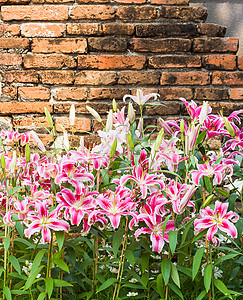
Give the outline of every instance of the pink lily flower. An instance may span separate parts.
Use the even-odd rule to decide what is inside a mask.
[[[41,232],[42,237],[41,240],[42,243],[49,243],[51,240],[51,230],[57,231],[61,231],[68,230],[70,226],[67,222],[58,218],[58,213],[56,209],[51,212],[48,210],[45,203],[37,203],[36,206],[36,212],[32,212],[27,215],[27,218],[30,223],[27,229],[25,229],[24,233],[27,238],[30,238],[33,234]]]
[[[129,95],[125,95],[123,98],[124,103],[126,99],[129,98],[130,98],[136,103],[140,106],[143,106],[149,99],[153,97],[155,101],[159,96],[159,94],[155,93],[151,93],[147,95],[143,95],[143,91],[139,89],[137,91],[137,95],[135,96]]]
[[[222,118],[222,117],[215,115],[209,115],[204,122],[201,128],[202,131],[207,130],[206,135],[206,139],[208,139],[217,136],[221,134],[226,134],[227,132],[228,131],[224,129],[224,122]]]
[[[199,121],[199,116],[200,118],[200,120],[204,120],[206,116],[207,115],[211,113],[212,109],[210,106],[204,104],[201,106],[197,106],[197,105],[192,99],[190,103],[185,100],[187,99],[181,98],[180,99],[186,106],[188,112],[190,116],[193,120],[194,122]],[[201,110],[202,111],[202,115],[201,112]],[[203,113],[204,116],[202,116]],[[205,110],[206,108],[206,111],[204,111]],[[203,109],[203,112],[202,110]]]
[[[210,229],[207,231],[207,239],[212,242],[216,242],[214,236],[218,230],[218,229],[221,230],[226,233],[233,238],[237,238],[237,231],[236,227],[230,222],[236,223],[238,221],[239,217],[237,214],[231,211],[227,212],[228,207],[228,203],[224,203],[217,201],[216,201],[214,210],[213,210],[208,206],[205,208],[200,210],[200,218],[195,220],[194,223],[195,229],[199,231],[200,232],[205,229],[208,228]]]
[[[82,151],[78,152],[79,151],[73,151],[73,150],[69,152],[74,160],[80,162],[82,165],[83,163],[85,167],[89,166],[90,164],[95,168],[93,169],[99,170],[102,166],[106,167],[108,166],[108,162],[107,161],[103,156],[90,152],[87,148],[83,148]]]

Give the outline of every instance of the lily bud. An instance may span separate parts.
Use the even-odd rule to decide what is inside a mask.
[[[133,152],[134,149],[134,143],[132,137],[130,133],[128,133],[127,136],[128,142],[130,147]]]
[[[28,144],[26,144],[25,149],[25,156],[26,162],[30,162],[30,148]]]
[[[51,129],[53,129],[53,121],[50,113],[47,109],[46,106],[44,109],[47,120],[48,123]]]
[[[115,100],[114,98],[112,103],[114,112],[117,112],[117,105]]]
[[[213,200],[214,196],[214,194],[213,194],[208,197],[207,198],[204,203],[203,202],[202,208],[204,208],[209,205],[212,200]]]
[[[116,137],[112,144],[110,154],[110,155],[111,160],[114,156],[116,152],[117,144],[117,139]]]
[[[39,138],[37,134],[35,133],[37,132],[31,131],[29,132],[31,133],[33,138],[37,144],[38,147],[41,151],[46,152],[45,146],[44,145],[40,139]]]
[[[72,104],[70,110],[69,118],[70,122],[70,125],[73,126],[74,126],[75,118],[75,108],[74,104]]]
[[[108,115],[106,125],[106,132],[108,132],[112,129],[113,123],[113,114],[112,109],[110,109]]]
[[[132,103],[129,102],[128,107],[128,117],[131,124],[133,124],[135,120],[135,113]]]
[[[204,101],[203,103],[199,117],[199,124],[201,124],[202,125],[207,117],[208,113],[208,101]]]
[[[194,193],[197,188],[196,187],[192,185],[188,191],[186,193],[181,200],[179,209],[180,211],[184,210]]]
[[[90,112],[91,116],[92,114],[93,116],[98,122],[102,122],[102,120],[100,116],[94,109],[89,106],[86,106],[86,109]]]
[[[162,142],[164,134],[164,129],[162,128],[158,134],[156,140],[155,139],[154,149],[155,151],[159,151],[158,150]]]
[[[16,168],[17,161],[17,157],[16,152],[14,149],[12,159],[10,165],[10,172],[13,174]]]
[[[180,124],[180,128],[182,135],[184,133],[185,129],[185,124],[183,119],[181,119]]]
[[[80,145],[79,149],[82,153],[83,152],[85,147],[84,146],[84,136],[81,136],[80,139],[79,145]]]
[[[4,171],[6,167],[6,165],[5,158],[3,154],[2,153],[1,160],[1,167]]]
[[[224,120],[226,128],[232,137],[236,136],[235,135],[235,132],[231,124],[228,119],[229,118],[224,117]]]
[[[70,147],[69,142],[67,131],[64,131],[63,138],[63,143],[66,151],[68,151]]]

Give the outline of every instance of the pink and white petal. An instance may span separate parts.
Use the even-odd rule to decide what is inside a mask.
[[[36,221],[32,222],[30,226],[26,229],[24,231],[24,235],[28,238],[35,233],[40,232],[41,228],[40,222],[39,221]]]
[[[237,230],[236,228],[230,221],[226,220],[222,220],[221,223],[222,224],[218,224],[218,228],[229,235],[233,238],[237,238]]]
[[[152,250],[158,252],[159,254],[162,250],[164,245],[164,237],[163,239],[162,235],[158,234],[157,235],[153,232],[150,237],[150,238],[152,242]]]
[[[49,228],[46,228],[44,225],[44,229],[43,227],[41,234],[42,232],[42,241],[45,243],[49,243],[51,240],[51,232]]]
[[[213,237],[216,232],[217,232],[218,228],[217,224],[215,224],[215,225],[210,227],[207,233],[207,238],[208,240],[213,242]]]
[[[220,218],[224,217],[225,213],[226,214],[228,207],[228,203],[223,203],[219,201],[216,201],[215,204],[214,214],[216,215],[216,214],[220,216]]]
[[[198,230],[209,228],[209,227],[214,226],[215,222],[213,218],[209,217],[203,217],[205,218],[196,219],[194,222],[195,229]]]
[[[135,234],[136,241],[138,237],[138,236],[142,234],[150,234],[153,232],[148,228],[141,228],[136,230],[134,236]]]
[[[114,214],[109,214],[108,217],[109,218],[112,225],[114,229],[118,228],[119,227],[121,215],[120,214],[112,215]]]
[[[231,211],[227,213],[226,213],[223,218],[223,219],[227,219],[234,223],[236,223],[239,219],[239,215]]]

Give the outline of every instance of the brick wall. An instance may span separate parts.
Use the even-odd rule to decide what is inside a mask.
[[[41,124],[47,126],[44,116],[44,106],[53,114],[56,123],[64,126],[69,131],[68,113],[71,103],[75,103],[77,116],[76,129],[81,135],[85,131],[96,132],[99,127],[85,109],[87,103],[94,108],[102,115],[106,114],[113,98],[121,102],[123,95],[136,92],[137,88],[145,89],[145,92],[157,92],[161,94],[160,101],[166,106],[157,106],[146,108],[145,116],[154,124],[157,117],[176,117],[186,113],[179,100],[180,96],[195,101],[209,100],[215,112],[224,107],[225,115],[243,107],[243,57],[237,57],[238,38],[224,38],[225,28],[216,24],[206,24],[207,10],[202,7],[190,7],[187,0],[31,0],[0,0],[1,6],[0,41],[0,63],[2,82],[0,100],[1,128],[17,127],[21,130],[34,129],[43,134],[42,138],[47,138]],[[61,125],[57,129],[62,131]]]

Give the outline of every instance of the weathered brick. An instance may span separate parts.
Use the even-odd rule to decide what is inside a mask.
[[[178,19],[189,21],[205,21],[207,17],[207,8],[203,7],[189,7],[171,6],[162,6],[160,10],[160,14],[159,15],[161,18]]]
[[[116,83],[117,83],[117,76],[116,72],[112,71],[79,71],[81,72],[75,74],[75,84],[80,85],[112,85]]]
[[[18,128],[21,129],[29,129],[27,130],[35,129],[33,130],[39,129],[43,129],[43,125],[48,128],[49,128],[49,123],[48,125],[47,119],[45,116],[41,117],[33,116],[18,116],[13,119],[19,120],[18,121]]]
[[[105,69],[109,70],[118,69],[122,70],[123,69],[135,69],[139,70],[143,68],[147,59],[143,56],[139,55],[140,56],[128,55],[81,55],[79,56],[78,57],[78,65],[79,69],[98,69],[100,70]]]
[[[50,71],[40,71],[40,79],[43,84],[51,84],[61,85],[72,84],[74,80],[74,73],[73,71],[61,70],[59,71],[54,70]]]
[[[102,34],[102,25],[98,23],[70,23],[68,24],[67,25],[67,33],[71,35],[84,35],[93,36],[91,35],[97,36],[98,34],[98,36]]]
[[[76,63],[73,57],[68,55],[60,54],[32,54],[30,53],[25,55],[23,60],[24,66],[26,69],[31,68],[50,69],[54,68],[55,69],[62,69],[63,67],[74,68],[76,67]]]
[[[146,3],[146,0],[113,0],[118,3],[129,4],[142,4]]]
[[[88,3],[90,4],[93,3],[91,4],[102,3],[100,4],[104,3],[108,3],[111,1],[109,0],[77,0],[77,3],[83,4],[87,4]]]
[[[158,88],[154,88],[154,87],[152,88],[141,88],[141,91],[142,89],[144,95],[147,95],[151,93],[157,93],[158,95]],[[137,94],[137,88],[132,88],[131,91],[131,95],[136,96]],[[124,102],[121,103],[119,103],[118,102],[118,106],[119,108],[119,104],[121,104],[121,108],[124,106]],[[134,106],[137,106],[139,109],[139,106],[138,105],[134,103]]]
[[[170,87],[168,88],[163,88],[159,89],[160,99],[163,101],[167,100],[168,101],[179,100],[180,97],[182,97],[186,99],[192,99],[193,97],[193,92],[191,88],[182,88],[174,87]]]
[[[235,100],[243,100],[243,88],[234,88],[230,89],[230,99]]]
[[[117,11],[116,14],[116,15],[118,19],[127,20],[150,20],[156,18],[156,8],[152,6],[147,6],[119,6]]]
[[[27,21],[44,21],[42,20],[51,21],[56,21],[67,20],[68,18],[68,6],[60,5],[25,5],[20,5],[18,6],[3,6],[1,9],[1,16],[3,21],[10,21],[14,20]]]
[[[224,37],[226,33],[226,27],[217,24],[209,23],[200,23],[198,26],[198,33],[202,35],[210,36],[215,37]]]
[[[186,52],[190,51],[192,43],[190,39],[173,38],[163,39],[152,39],[148,38],[144,39],[140,38],[133,38],[131,41],[131,46],[133,51],[142,52],[157,52],[161,53],[161,52],[165,53],[180,52]]]
[[[86,131],[90,131],[91,129],[91,119],[85,118],[75,118],[74,128],[73,126],[73,128],[75,132],[79,132],[80,133]],[[72,126],[70,125],[69,118],[67,117],[57,117],[59,118],[55,118],[56,130],[59,132],[63,132],[63,128],[69,132],[72,132]]]
[[[71,105],[71,103],[54,103],[54,113],[62,114],[63,113],[67,113],[67,115],[70,111]],[[104,102],[91,102],[93,103],[88,103],[88,105],[97,111],[101,114],[106,114],[106,113],[108,110],[108,104]],[[86,114],[91,116],[86,107],[87,105],[87,103],[78,103],[76,104],[75,105],[75,110],[77,114]]]
[[[88,47],[90,51],[95,51],[95,52],[99,51],[104,52],[123,52],[127,50],[127,41],[125,38],[107,37],[91,37],[93,38],[88,38]]]
[[[75,0],[32,0],[32,3],[38,4],[42,4],[46,3],[51,4],[56,4],[60,3],[61,4],[71,2],[75,2]]]
[[[185,36],[192,37],[196,36],[197,32],[197,29],[196,24],[186,23],[175,23],[177,24],[169,23],[165,23],[163,24],[144,24],[136,25],[135,29],[136,31],[136,36],[141,37],[156,37],[158,36],[163,37],[167,37],[180,36],[178,37]]]
[[[120,74],[118,82],[118,84],[127,84],[146,85],[158,85],[159,83],[160,76],[160,72],[149,72],[129,71],[121,71]]]
[[[151,115],[152,116],[156,115],[161,116],[173,115],[177,115],[180,114],[180,104],[178,103],[174,103],[170,102],[169,104],[165,103],[161,103],[164,105],[159,105],[146,107],[146,109],[147,115]]]
[[[231,86],[238,85],[243,85],[243,72],[236,72],[216,71],[212,73],[212,84],[219,85],[227,85]]]
[[[0,49],[25,49],[29,47],[29,40],[26,38],[21,38],[5,37],[3,38],[4,37],[0,38]]]
[[[72,19],[82,19],[101,20],[107,20],[114,19],[115,17],[115,10],[112,6],[104,5],[79,5],[77,6],[72,8],[70,15],[71,20]]]
[[[21,55],[8,53],[0,53],[0,66],[14,66],[21,65],[22,63],[22,59]]]
[[[222,53],[220,52],[227,53],[231,52],[235,53],[238,51],[239,41],[239,39],[235,38],[227,38],[211,37],[213,38],[207,37],[209,38],[195,38],[193,46],[193,51],[196,52],[200,52],[211,53],[215,52]]]
[[[243,109],[242,108],[242,103],[236,103],[222,102],[218,102],[216,103],[210,103],[210,105],[212,108],[212,113],[214,114],[218,114],[223,108],[223,112],[224,116],[228,116],[229,115],[233,112],[237,110]]]
[[[20,26],[17,24],[0,24],[0,36],[5,36],[6,34],[6,36],[10,35],[15,36],[20,35]]]
[[[133,35],[135,29],[135,25],[133,24],[114,23],[104,23],[106,24],[102,24],[102,27],[104,35]]]
[[[50,92],[47,88],[39,86],[34,86],[30,87],[18,87],[18,94],[21,99],[34,100],[49,100],[50,98]]]
[[[54,53],[58,52],[63,53],[85,53],[87,50],[87,43],[86,39],[82,38],[35,38],[33,39],[32,48],[32,52],[49,53]]]
[[[53,95],[54,99],[57,100],[79,100],[77,101],[83,100],[87,100],[88,93],[88,89],[87,88],[75,87],[64,87],[56,89]]]
[[[16,101],[17,97],[17,87],[11,86],[5,86],[2,88],[2,92],[3,94],[8,96],[12,98],[10,99],[15,99]]]
[[[226,88],[196,88],[195,91],[194,99],[199,100],[214,100],[218,101],[223,100],[227,100],[228,98],[228,92]]]
[[[238,56],[238,68],[239,70],[243,70],[243,56]]]
[[[235,55],[225,54],[214,54],[210,55],[204,55],[202,58],[202,64],[204,68],[208,69],[227,70],[235,70],[236,68],[236,57]]]
[[[90,88],[89,100],[112,100],[113,98],[118,99],[122,99],[125,94],[129,94],[129,89],[123,88]]]
[[[210,77],[208,73],[206,72],[199,71],[197,72],[162,72],[161,81],[161,85],[205,85],[210,84]]]
[[[16,114],[35,113],[44,113],[44,108],[46,107],[51,113],[52,111],[52,107],[50,103],[48,102],[16,102],[13,101],[9,102],[0,102],[0,114],[4,115],[5,114]]]
[[[46,23],[31,23],[27,24],[22,24],[21,29],[21,35],[27,37],[59,37],[63,36],[66,28],[66,25],[64,24],[58,24],[52,23],[54,24],[49,23],[45,24]]]
[[[14,129],[12,127],[12,119],[8,117],[1,117],[0,120],[0,126],[1,130],[10,130]]]
[[[25,83],[38,83],[38,75],[36,71],[26,71],[18,70],[15,70],[11,71],[5,71],[3,75],[3,80],[10,83],[15,82],[20,83],[18,82]]]
[[[153,56],[149,58],[148,63],[149,67],[154,68],[190,68],[194,67],[196,68],[201,67],[201,57],[196,55],[192,55],[188,56],[184,55],[163,55],[161,56]]]
[[[189,4],[189,0],[151,0],[151,3],[154,4],[172,5],[185,5]]]

